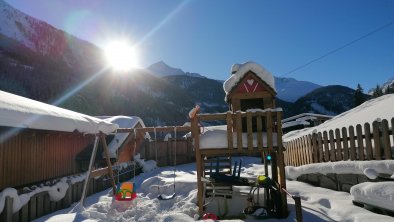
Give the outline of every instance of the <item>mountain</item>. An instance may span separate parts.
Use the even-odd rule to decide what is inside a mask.
[[[151,72],[154,75],[159,76],[157,77],[173,76],[183,75],[195,77],[205,78],[205,77],[197,73],[184,72],[183,70],[178,68],[174,68],[161,61],[158,62],[153,64],[148,67],[147,70]]]
[[[323,87],[319,85],[311,82],[305,81],[299,81],[293,78],[292,78],[275,77],[275,85],[277,92],[277,97],[285,101],[290,102],[294,102],[298,99],[310,92],[318,88]]]
[[[74,37],[43,22],[33,18],[17,10],[0,0],[0,89],[9,92],[51,104],[55,101],[58,106],[90,115],[118,115],[137,116],[141,117],[147,126],[170,125],[180,125],[187,121],[188,112],[198,103],[201,107],[203,112],[210,113],[228,111],[228,106],[224,101],[223,82],[207,78],[199,74],[186,72],[169,66],[162,61],[156,63],[145,69],[140,69],[121,74],[103,70],[102,50],[92,44]],[[288,78],[276,78],[278,97],[276,104],[284,109],[284,117],[308,111],[333,114],[342,112],[352,107],[353,90],[345,87],[337,86],[321,87],[315,84]],[[292,101],[316,87],[316,89],[292,103],[287,101]]]
[[[202,112],[208,113],[223,112],[228,111],[228,106],[224,100],[225,94],[222,83],[208,78],[204,78],[184,75],[180,75],[176,76],[170,76],[164,77],[164,79],[181,88],[188,92],[186,93],[194,103],[200,105]]]
[[[309,112],[329,115],[336,115],[353,108],[355,102],[354,95],[355,90],[348,87],[337,85],[332,85],[319,88],[311,92],[297,100],[293,105],[294,109],[293,113],[305,113]]]
[[[85,69],[89,69],[91,70],[98,65],[102,65],[104,60],[100,49],[88,42],[77,38],[44,22],[27,15],[20,11],[15,9],[4,1],[0,0],[0,33],[6,37],[10,38],[37,53],[52,59],[64,62],[69,67],[75,70]]]
[[[392,89],[394,89],[394,78],[391,78],[388,80],[380,86],[382,90],[382,91],[384,94],[387,93],[387,90]],[[368,93],[370,95],[372,95],[374,91],[377,88],[373,88],[369,90]]]

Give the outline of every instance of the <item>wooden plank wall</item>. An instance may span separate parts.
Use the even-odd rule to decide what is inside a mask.
[[[84,135],[80,133],[72,133],[32,130],[23,130],[16,135],[7,139],[0,135],[0,190],[9,187],[16,187],[77,173],[79,172],[79,167],[75,160],[75,156],[85,148],[88,144],[93,143],[94,136],[90,135]],[[0,134],[4,133],[6,130],[2,128]]]
[[[385,160],[394,158],[394,136],[393,132],[394,118],[390,120],[385,119],[380,122],[374,121],[372,126],[368,123],[361,125],[359,124],[345,128],[325,131],[301,137],[285,143],[286,150],[285,155],[285,161],[286,165],[297,166],[322,162],[330,162],[346,160]]]

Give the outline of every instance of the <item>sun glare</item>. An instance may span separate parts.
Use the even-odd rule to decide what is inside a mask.
[[[137,67],[138,64],[136,55],[135,50],[130,44],[124,41],[116,41],[109,43],[105,48],[105,53],[107,61],[111,67],[115,70],[120,71],[126,71]]]

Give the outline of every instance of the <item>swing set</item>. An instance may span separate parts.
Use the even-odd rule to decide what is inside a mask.
[[[116,184],[114,177],[113,167],[110,161],[109,151],[105,137],[107,136],[103,133],[96,134],[92,153],[87,174],[87,178],[85,181],[80,202],[83,207],[85,201],[90,178],[103,175],[108,175],[111,182],[112,190],[115,201],[131,201],[137,197],[136,192],[136,187],[134,182],[125,182]],[[137,144],[137,136],[142,135],[148,132],[153,132],[155,135],[155,143],[156,141],[156,136],[157,132],[174,132],[176,141],[176,136],[177,132],[190,132],[192,127],[184,126],[166,126],[164,127],[156,127],[134,128],[121,128],[117,129],[116,133],[129,133],[130,135],[128,139],[132,139],[134,141],[133,156],[134,158],[136,152]],[[173,186],[173,193],[169,195],[161,193],[160,187],[163,187],[158,185],[158,194],[157,198],[160,200],[168,200],[173,199],[176,195],[176,187],[175,183],[176,177],[176,143],[175,141],[174,150],[175,156],[174,160],[173,179],[174,177]],[[98,148],[99,141],[102,143],[107,166],[108,167],[93,170],[93,167]],[[134,178],[135,176],[136,162],[133,159],[134,173]],[[157,149],[155,146],[156,154],[157,154]],[[118,173],[118,178],[119,176],[119,170]],[[157,162],[157,155],[156,159]]]

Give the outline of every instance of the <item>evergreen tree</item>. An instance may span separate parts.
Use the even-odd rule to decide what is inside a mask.
[[[354,94],[354,100],[355,104],[354,105],[355,107],[361,104],[366,101],[366,98],[363,92],[363,89],[360,84],[358,84]]]
[[[394,83],[393,83],[387,87],[385,94],[394,94]]]
[[[372,97],[375,98],[379,97],[383,95],[383,91],[381,87],[380,87],[378,83],[377,85],[373,92]]]

